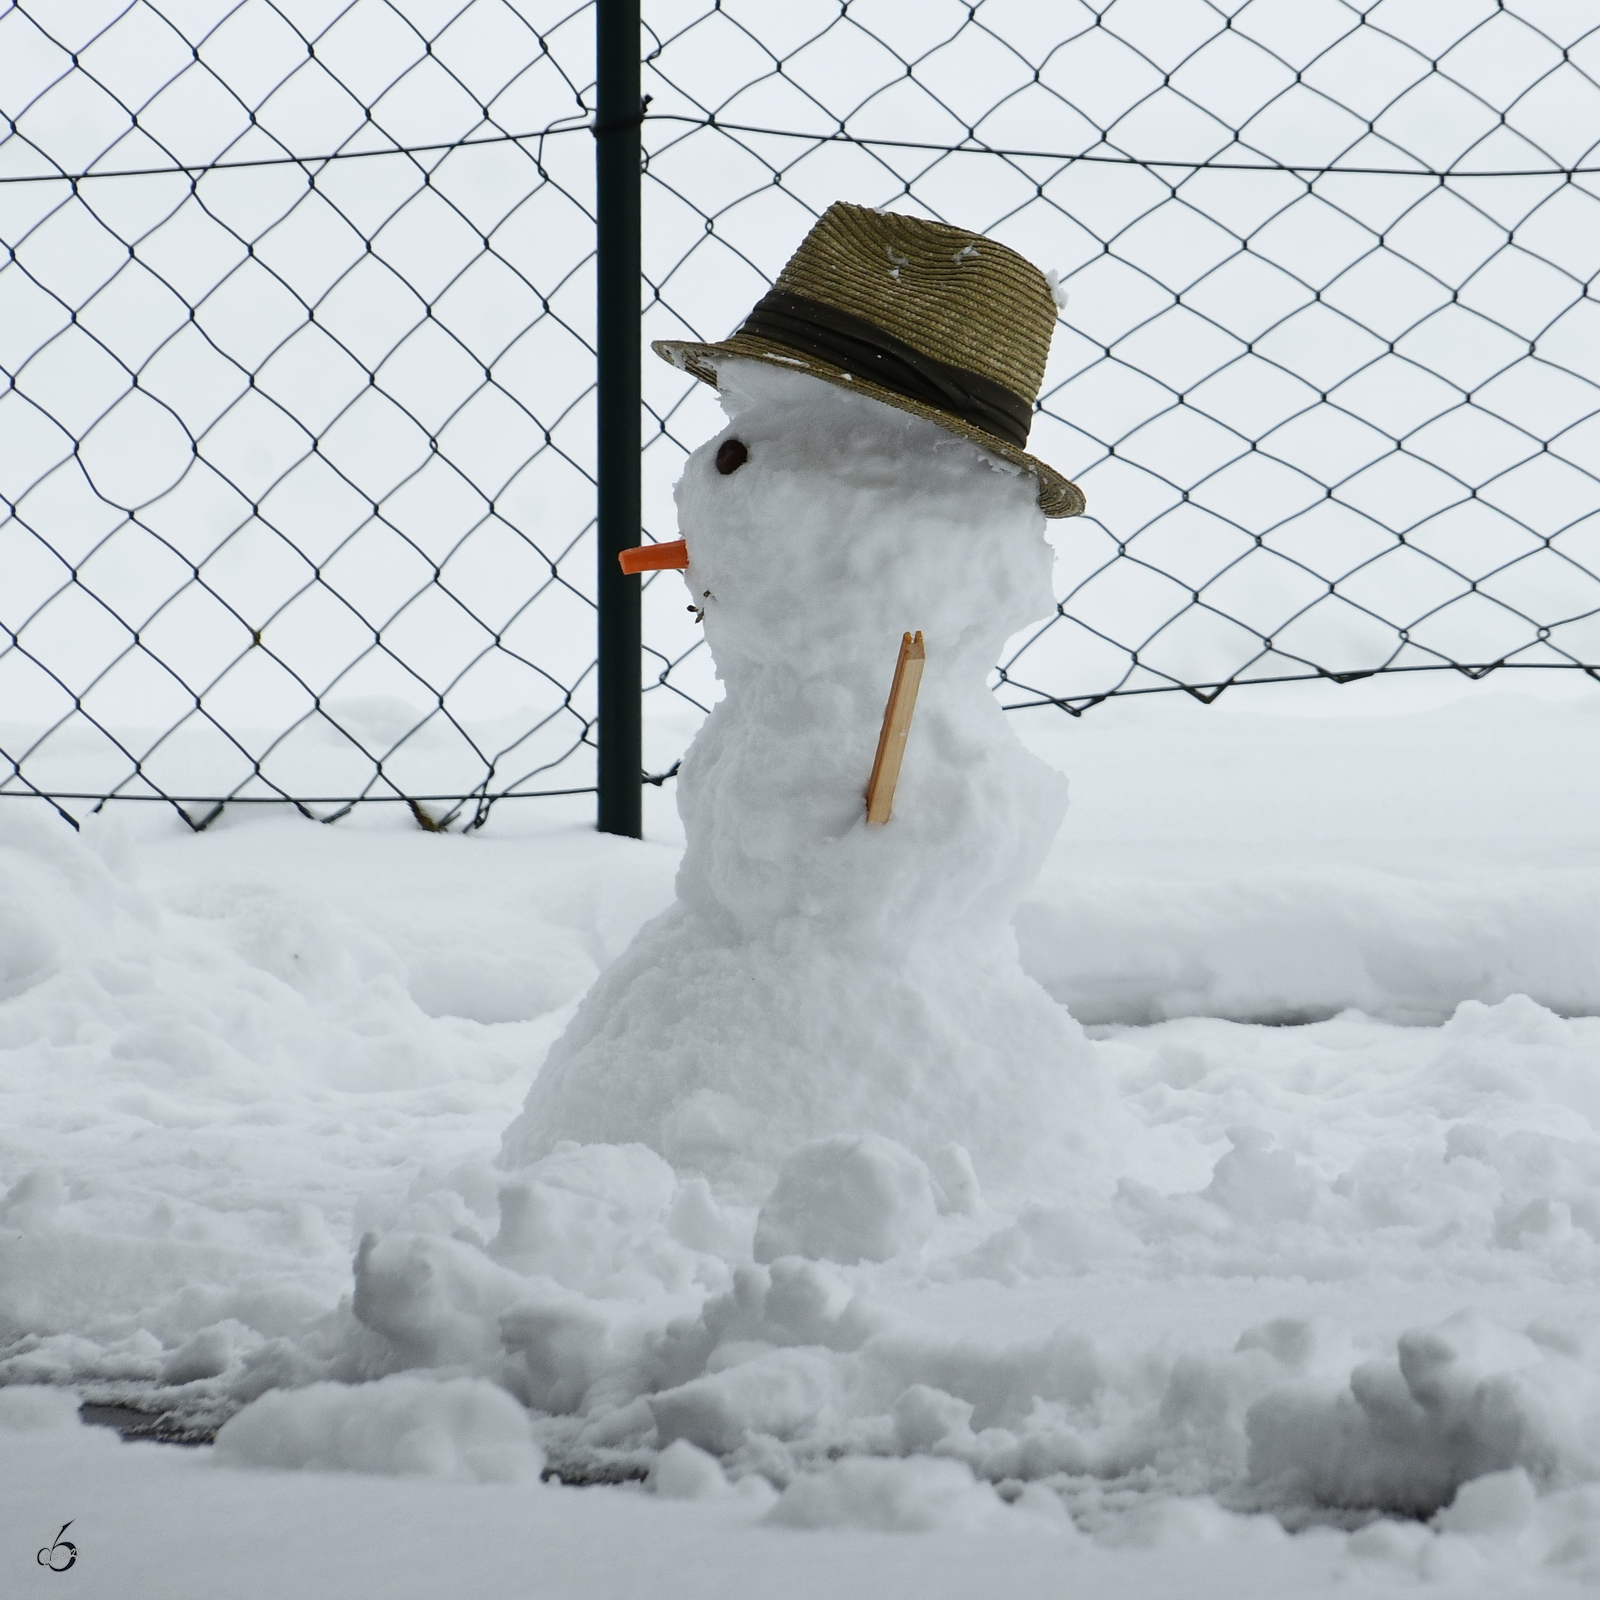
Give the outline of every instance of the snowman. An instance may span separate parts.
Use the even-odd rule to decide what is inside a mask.
[[[975,1191],[1039,1186],[1095,1163],[1107,1096],[1081,1029],[1020,967],[1011,921],[1065,813],[1065,781],[1018,743],[986,682],[1006,638],[1054,609],[1045,519],[1083,511],[1079,489],[1024,449],[1057,311],[1048,279],[1009,248],[943,224],[837,203],[818,220],[767,296],[722,344],[657,342],[655,352],[717,389],[729,424],[690,456],[676,492],[683,541],[628,553],[633,568],[681,566],[725,690],[683,760],[677,795],[687,841],[673,903],[598,980],[538,1076],[504,1143],[503,1164],[521,1167],[563,1142],[642,1143],[733,1196],[759,1200],[795,1153],[869,1149],[933,1172],[935,1191],[957,1208]]]

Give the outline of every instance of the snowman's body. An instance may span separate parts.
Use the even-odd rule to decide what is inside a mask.
[[[692,565],[687,574],[726,691],[683,761],[678,800],[688,839],[675,901],[601,977],[547,1061],[505,1143],[513,1166],[546,1154],[558,1141],[641,1142],[735,1190],[762,1193],[779,1161],[805,1141],[836,1133],[878,1132],[927,1157],[951,1142],[967,1147],[985,1184],[1005,1184],[1082,1146],[1097,1079],[1079,1028],[1020,968],[1011,919],[1065,812],[1065,782],[1018,743],[985,681],[1006,637],[1052,609],[1050,551],[1032,477],[934,424],[802,374],[740,360],[719,374],[730,427],[690,456],[676,496]],[[869,827],[863,803],[901,633],[920,628],[926,640],[925,672],[890,823]],[[719,446],[732,437],[746,445],[749,460],[727,476],[714,465]]]

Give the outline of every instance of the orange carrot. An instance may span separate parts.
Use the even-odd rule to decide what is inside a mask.
[[[621,551],[617,558],[624,574],[632,575],[648,571],[685,569],[690,565],[685,540],[680,540],[646,545]]]

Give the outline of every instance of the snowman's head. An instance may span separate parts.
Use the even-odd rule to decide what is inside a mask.
[[[753,655],[801,661],[822,650],[837,657],[860,648],[877,653],[882,639],[921,628],[932,650],[976,652],[986,669],[1008,635],[1051,610],[1051,550],[1033,476],[970,440],[873,398],[767,362],[728,360],[719,371],[719,392],[730,424],[689,456],[676,496],[691,564],[685,576],[718,658]]]

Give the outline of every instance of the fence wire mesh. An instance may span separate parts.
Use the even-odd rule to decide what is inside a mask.
[[[1083,484],[1089,516],[1053,526],[1060,604],[996,669],[1001,703],[1082,710],[1111,696],[1384,671],[1561,666],[1600,674],[1600,156],[1600,28],[1585,0],[1121,0],[1041,6],[1026,0],[646,0],[643,201],[645,336],[719,338],[743,319],[814,217],[836,198],[903,209],[990,233],[1057,274],[1065,301],[1030,447]],[[33,0],[0,8],[0,370],[0,793],[169,799],[199,823],[224,801],[291,800],[324,817],[365,799],[412,801],[434,820],[481,822],[499,799],[592,787],[594,583],[593,9],[521,0],[241,0]],[[713,695],[711,666],[670,573],[645,588],[647,764],[666,771]],[[713,395],[647,357],[644,450],[648,536],[674,538],[669,490],[685,452],[718,424]]]

